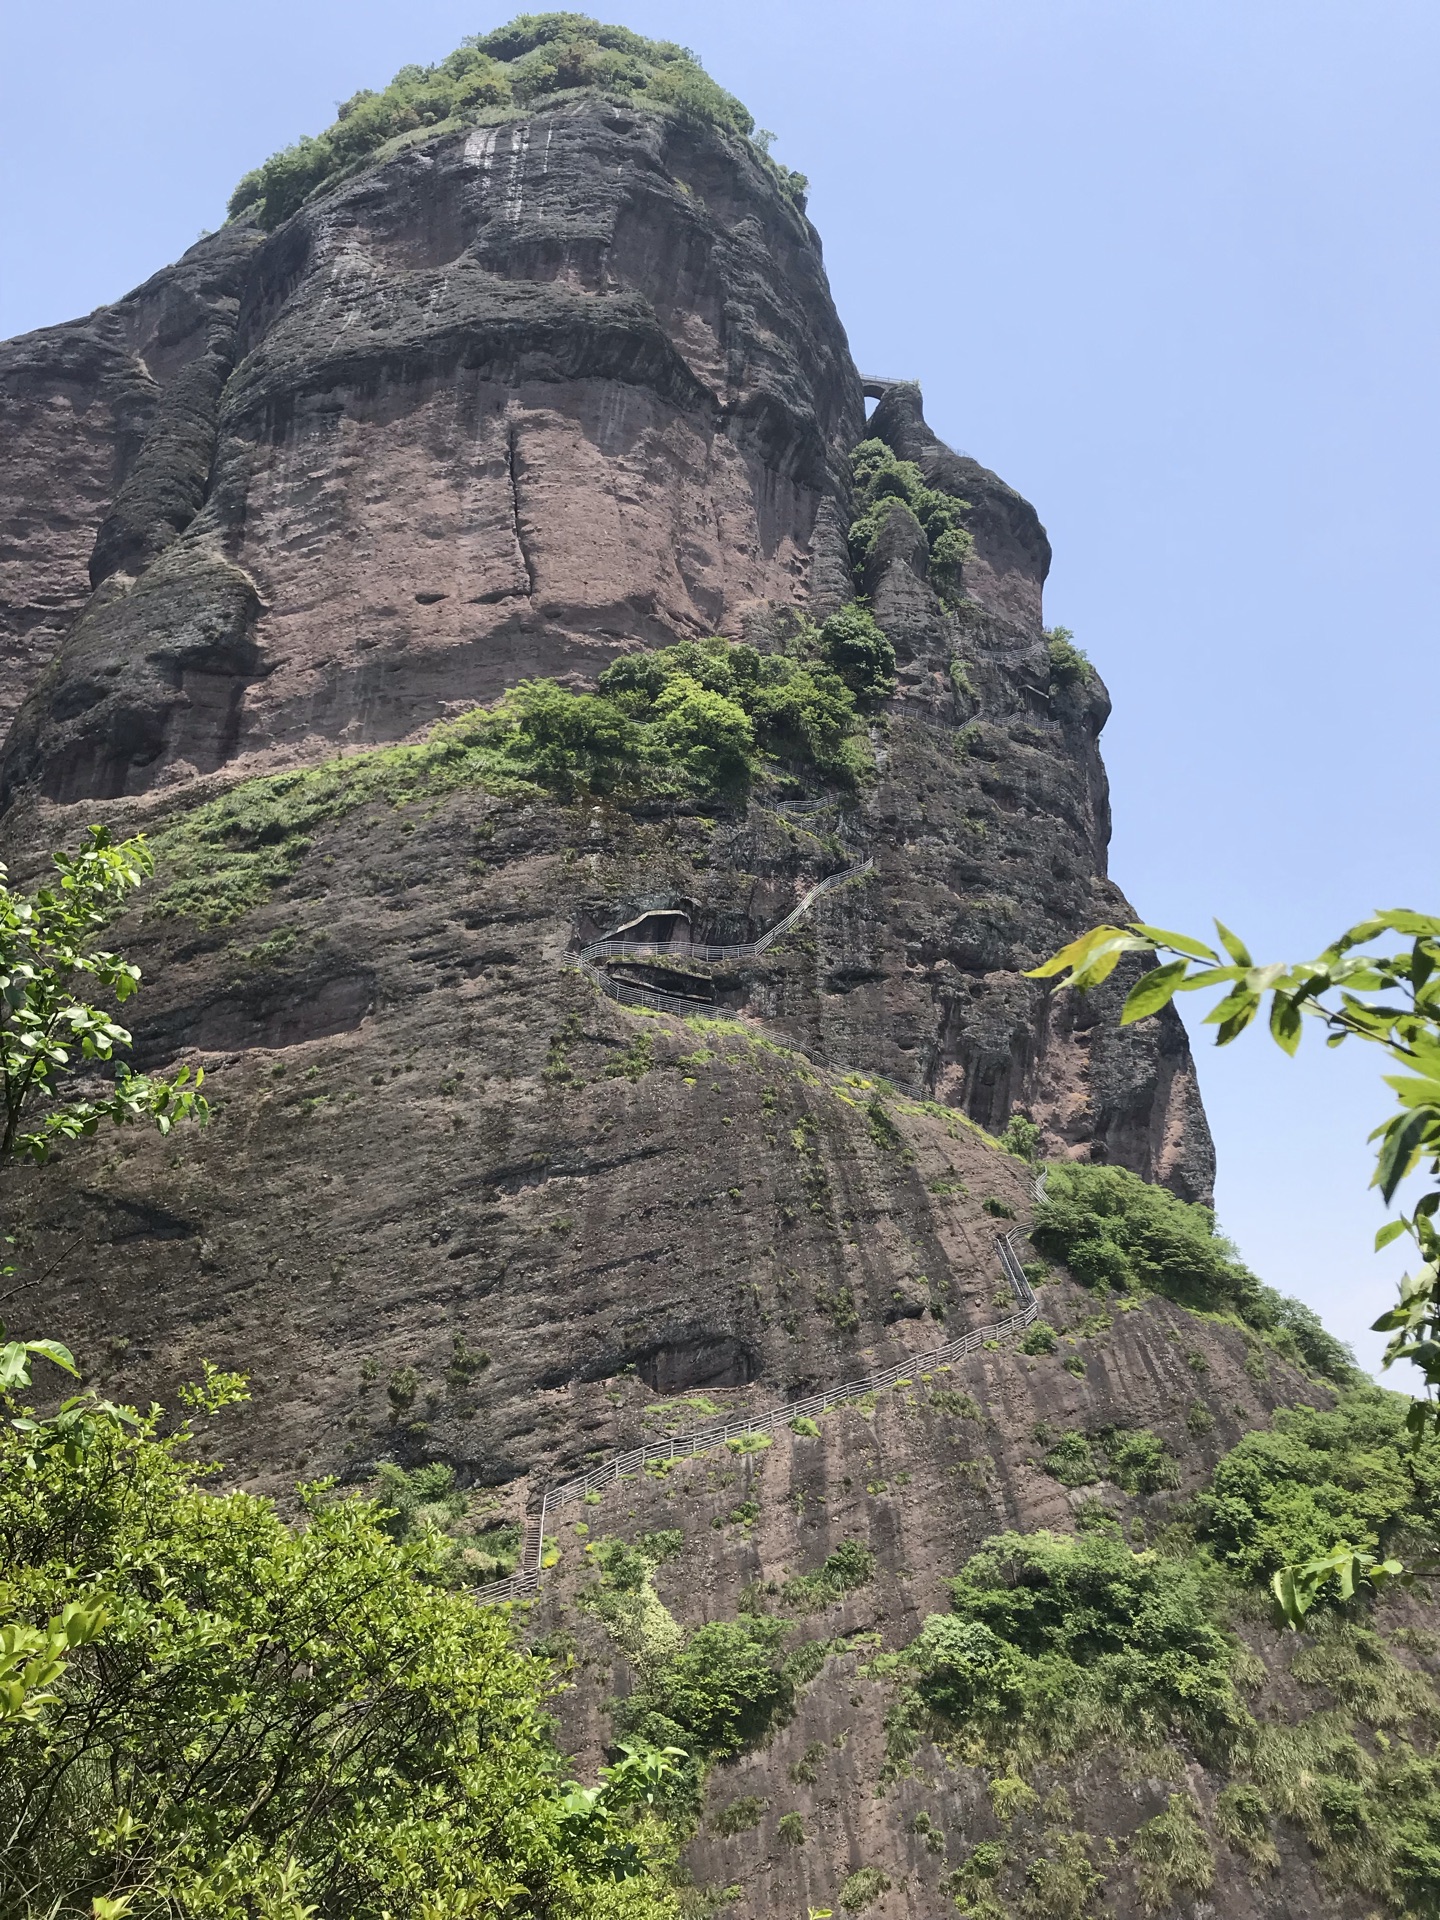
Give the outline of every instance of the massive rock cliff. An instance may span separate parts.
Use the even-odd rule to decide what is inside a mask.
[[[43,808],[151,796],[147,818],[168,818],[205,775],[234,779],[408,736],[537,672],[586,686],[619,651],[717,631],[772,644],[777,614],[830,611],[856,591],[845,549],[849,449],[865,431],[860,385],[826,287],[817,236],[748,141],[658,112],[583,96],[404,151],[308,205],[272,234],[229,226],[114,308],[11,344],[0,362],[7,417],[6,688],[13,712],[0,773],[14,836]],[[879,1070],[997,1129],[1016,1106],[1035,1112],[1059,1146],[1104,1156],[1204,1197],[1212,1165],[1179,1023],[1118,1038],[1102,1001],[1079,1024],[1018,972],[1095,915],[1127,910],[1103,877],[1109,814],[1095,740],[1107,709],[1100,683],[1059,684],[1047,659],[1039,606],[1049,547],[1032,510],[992,475],[943,448],[925,426],[915,388],[887,393],[869,430],[967,501],[974,545],[956,610],[943,608],[901,540],[888,539],[863,582],[902,663],[899,696],[876,727],[880,780],[856,825],[881,860],[883,912],[851,916],[820,977],[776,986],[765,1011],[829,1059]]]
[[[1109,1162],[1205,1200],[1214,1165],[1183,1031],[1172,1015],[1119,1031],[1119,990],[1058,999],[1023,973],[1086,924],[1131,912],[1106,874],[1105,689],[1041,624],[1049,545],[1031,506],[931,433],[915,386],[877,386],[872,417],[794,190],[742,135],[661,107],[580,89],[385,148],[267,231],[245,215],[115,306],[0,348],[5,842],[23,875],[93,819],[153,836],[160,874],[114,937],[148,976],[134,1024],[139,1064],[203,1063],[216,1112],[203,1135],[90,1143],[21,1184],[27,1317],[64,1331],[107,1389],[147,1399],[206,1355],[256,1374],[254,1403],[226,1417],[225,1454],[249,1483],[283,1493],[301,1471],[365,1482],[379,1460],[444,1462],[514,1521],[544,1481],[686,1417],[657,1393],[743,1411],[915,1358],[1009,1310],[995,1223],[1029,1219],[1030,1176],[987,1136],[1028,1113],[1052,1158]],[[683,1619],[726,1619],[863,1536],[882,1577],[831,1609],[829,1665],[780,1739],[709,1790],[756,1812],[706,1825],[688,1859],[702,1885],[738,1887],[739,1913],[799,1913],[865,1871],[877,1917],[936,1913],[943,1879],[998,1823],[981,1787],[917,1738],[896,1760],[884,1690],[860,1656],[911,1637],[961,1558],[997,1527],[1074,1526],[1078,1498],[1037,1466],[1036,1426],[1159,1435],[1187,1494],[1245,1428],[1319,1389],[1243,1335],[1157,1301],[1114,1319],[1057,1277],[1043,1310],[1071,1334],[1072,1359],[990,1350],[946,1384],[935,1375],[749,1458],[615,1490],[595,1530],[678,1529],[686,1557],[660,1583]],[[695,805],[549,795],[459,772],[432,730],[535,675],[587,690],[618,656],[716,633],[774,653],[861,593],[896,651],[895,688],[868,713],[869,777],[856,789],[814,778]],[[855,571],[850,452],[876,438],[961,513],[970,549],[942,592],[915,517],[894,513]],[[583,1610],[584,1529],[568,1529],[541,1623],[579,1641],[566,1725],[581,1752],[607,1738],[602,1695],[636,1682]],[[839,869],[855,869],[774,946],[721,962],[636,964],[625,1006],[575,964],[583,944],[624,925],[743,947]],[[1176,1774],[1151,1752],[1138,1773],[1108,1759],[1072,1787],[1093,1833],[1123,1838],[1164,1811]],[[1281,1905],[1256,1895],[1238,1854],[1220,1873],[1225,1912],[1347,1912],[1293,1847]],[[1170,1483],[1135,1496],[1126,1523],[1165,1525]],[[1209,1810],[1220,1786],[1189,1756],[1176,1762]],[[1120,1876],[1109,1910],[1140,1912],[1141,1892]]]

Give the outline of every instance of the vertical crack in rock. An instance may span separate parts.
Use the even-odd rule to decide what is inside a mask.
[[[527,579],[526,594],[533,599],[536,583],[535,570],[524,541],[521,521],[517,457],[518,431],[513,421],[508,430],[506,448],[512,512],[512,527],[518,554]]]

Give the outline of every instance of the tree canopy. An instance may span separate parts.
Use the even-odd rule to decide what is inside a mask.
[[[254,1913],[370,1920],[470,1915],[664,1916],[672,1908],[644,1857],[664,1836],[647,1821],[665,1772],[623,1766],[590,1790],[566,1781],[546,1709],[552,1682],[545,1663],[516,1645],[508,1613],[445,1589],[443,1554],[430,1538],[397,1545],[378,1502],[339,1496],[324,1482],[305,1490],[301,1524],[289,1525],[266,1498],[205,1490],[189,1422],[167,1433],[162,1414],[91,1403],[84,1428],[35,1418],[10,1392],[0,1447],[0,1533],[7,1623],[0,1640],[0,1910],[87,1915],[96,1896],[140,1920],[182,1911],[198,1920],[246,1920]],[[244,1393],[236,1378],[216,1375],[191,1398],[210,1414]]]

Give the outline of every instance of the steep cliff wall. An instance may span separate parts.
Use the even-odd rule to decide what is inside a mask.
[[[777,613],[832,611],[856,590],[845,548],[849,449],[865,431],[860,386],[827,291],[816,235],[748,140],[662,111],[582,94],[405,150],[320,196],[271,233],[228,227],[117,307],[7,347],[0,376],[15,425],[6,611],[14,715],[0,772],[17,840],[45,802],[80,806],[149,793],[167,818],[204,775],[232,778],[408,736],[537,672],[586,686],[617,652],[714,631],[775,644]],[[1019,1105],[1042,1120],[1055,1147],[1104,1155],[1199,1195],[1209,1192],[1210,1149],[1179,1024],[1117,1038],[1106,1005],[1058,1009],[1018,971],[1097,913],[1125,910],[1103,878],[1108,814],[1096,743],[1104,690],[1055,684],[1039,623],[1048,545],[1032,510],[993,476],[939,446],[910,388],[882,399],[870,429],[966,502],[973,546],[960,602],[942,606],[902,542],[884,542],[863,585],[900,656],[899,697],[876,722],[877,787],[856,823],[881,860],[883,909],[858,918],[820,977],[750,982],[756,1005],[822,1055],[953,1102],[994,1129]]]
[[[750,609],[802,596],[818,507],[842,487],[843,452],[861,431],[862,403],[811,230],[744,142],[655,113],[584,99],[409,150],[302,211],[270,237],[225,229],[120,308],[12,348],[16,394],[72,436],[98,471],[85,498],[110,506],[90,563],[93,580],[115,583],[81,611],[7,742],[4,779],[65,801],[147,791],[215,768],[297,763],[335,748],[404,736],[437,716],[493,697],[526,672],[592,677],[619,648],[741,627]],[[137,309],[192,310],[212,282],[229,290],[204,356],[178,370],[164,405]]]
[[[1082,926],[1131,911],[1106,875],[1105,688],[1041,623],[1048,541],[1028,503],[930,432],[916,388],[889,387],[869,420],[811,227],[765,156],[739,134],[656,105],[581,89],[382,151],[273,226],[236,222],[114,308],[3,349],[0,380],[12,430],[2,565],[11,723],[3,754],[6,852],[25,873],[93,818],[154,837],[159,877],[114,937],[148,976],[134,1019],[139,1064],[203,1063],[217,1111],[205,1134],[89,1142],[19,1186],[26,1319],[64,1332],[109,1391],[146,1400],[206,1356],[256,1374],[254,1403],[227,1416],[225,1454],[248,1483],[284,1494],[299,1473],[367,1484],[379,1461],[450,1464],[490,1519],[517,1523],[545,1480],[718,1407],[737,1414],[902,1362],[915,1377],[766,1449],[620,1483],[558,1536],[559,1561],[531,1624],[576,1654],[566,1727],[592,1759],[644,1673],[597,1624],[591,1540],[674,1533],[655,1582],[682,1624],[770,1619],[817,1648],[773,1741],[712,1772],[689,1868],[755,1918],[823,1905],[920,1920],[961,1896],[986,1914],[1149,1910],[1142,1828],[1188,1792],[1214,1844],[1219,1911],[1361,1914],[1311,1827],[1285,1829],[1279,1880],[1223,1840],[1232,1766],[1182,1738],[1025,1762],[1032,1799],[904,1715],[893,1666],[966,1556],[997,1530],[1120,1526],[1135,1545],[1175,1527],[1224,1450],[1282,1406],[1333,1395],[1243,1329],[1153,1298],[1106,1305],[1056,1272],[1041,1291],[1053,1349],[990,1348],[943,1376],[923,1356],[1009,1308],[994,1235],[1031,1219],[1031,1173],[991,1138],[1018,1109],[1035,1117],[1052,1157],[1112,1162],[1203,1200],[1214,1168],[1183,1031],[1171,1014],[1120,1033],[1114,991],[1057,1000],[1023,972]],[[815,644],[814,625],[861,593],[896,651],[895,689],[869,703],[859,784],[795,761],[701,800],[500,780],[435,726],[539,674],[584,691],[616,657],[716,633],[770,655]],[[623,1006],[575,965],[597,934],[662,913],[706,943],[751,944],[822,877],[853,869],[779,943],[723,962],[640,956],[628,974],[671,997]],[[879,440],[955,507],[971,544],[947,578],[913,514],[851,552],[852,450]],[[1258,1718],[1355,1705],[1287,1658],[1258,1615],[1247,1626]],[[1159,1477],[1066,1482],[1044,1462],[1053,1439],[1148,1434]],[[850,1542],[874,1558],[853,1588],[794,1588]],[[1434,1656],[1417,1638],[1389,1651],[1419,1688]],[[974,1880],[990,1846],[1009,1909]],[[1333,1762],[1368,1780],[1381,1748]]]

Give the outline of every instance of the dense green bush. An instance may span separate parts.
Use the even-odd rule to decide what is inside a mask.
[[[649,771],[651,788],[708,795],[742,787],[766,761],[809,767],[845,786],[863,779],[869,764],[857,737],[858,717],[854,695],[833,667],[783,654],[762,654],[750,646],[713,638],[623,656],[600,676],[599,697],[609,701],[640,728],[640,759]]]
[[[626,1700],[614,1703],[614,1722],[621,1733],[654,1748],[677,1747],[701,1762],[730,1760],[763,1737],[793,1695],[776,1651],[785,1628],[769,1619],[749,1618],[733,1622],[713,1622],[696,1629],[681,1648],[656,1668],[642,1686]]]
[[[1261,1332],[1290,1358],[1337,1384],[1347,1384],[1355,1372],[1352,1355],[1328,1333],[1309,1309],[1261,1284],[1239,1259],[1231,1243],[1217,1233],[1213,1213],[1117,1167],[1070,1165],[1051,1170],[1044,1199],[1037,1207],[1031,1237],[1039,1252],[1064,1262],[1078,1282],[1101,1291],[1158,1292],[1192,1309],[1233,1314]]]
[[[1161,1438],[1147,1429],[1110,1425],[1088,1435],[1074,1430],[1056,1436],[1046,1422],[1036,1427],[1036,1439],[1047,1448],[1043,1462],[1046,1472],[1068,1487],[1090,1486],[1104,1477],[1131,1494],[1146,1494],[1178,1485],[1177,1466]]]
[[[1304,1558],[1316,1541],[1344,1541],[1368,1551],[1386,1550],[1401,1532],[1432,1530],[1440,1507],[1440,1442],[1411,1448],[1406,1429],[1406,1399],[1367,1384],[1345,1392],[1331,1412],[1305,1407],[1278,1411],[1271,1429],[1246,1435],[1216,1466],[1209,1489],[1195,1500],[1201,1537],[1246,1580],[1266,1580],[1275,1569]]]
[[[1179,1478],[1175,1462],[1162,1439],[1148,1429],[1138,1428],[1110,1427],[1099,1437],[1106,1464],[1106,1476],[1128,1493],[1147,1494],[1177,1486]]]
[[[842,1885],[838,1898],[840,1906],[847,1914],[858,1915],[889,1891],[892,1883],[882,1871],[873,1867],[862,1867],[850,1873]]]
[[[227,1920],[306,1912],[328,1920],[413,1920],[515,1910],[581,1916],[671,1913],[671,1898],[649,1873],[619,1885],[612,1876],[624,1853],[592,1794],[567,1795],[546,1709],[548,1668],[515,1644],[507,1614],[447,1591],[429,1539],[397,1545],[374,1504],[310,1488],[297,1527],[253,1494],[204,1492],[186,1427],[164,1438],[159,1415],[111,1408],[89,1396],[53,1421],[0,1428],[0,1552],[6,1572],[0,1666],[10,1680],[12,1643],[59,1633],[59,1658],[0,1699],[0,1912],[75,1917],[128,1892],[132,1920]],[[224,1378],[211,1382],[210,1405],[236,1392]]]
[[[1031,1239],[1042,1253],[1064,1261],[1081,1284],[1106,1290],[1159,1292],[1197,1309],[1236,1309],[1259,1285],[1238,1259],[1231,1244],[1217,1234],[1212,1214],[1119,1167],[1074,1165],[1051,1170],[1044,1198],[1037,1207]]]
[[[973,549],[973,540],[961,523],[961,515],[970,504],[927,484],[918,465],[899,459],[885,442],[873,438],[860,443],[851,455],[856,516],[849,530],[850,556],[858,577],[862,574],[893,511],[913,515],[926,539],[929,577],[943,603],[949,604],[960,598],[961,568]]]
[[[753,1830],[761,1821],[766,1803],[756,1795],[746,1795],[733,1800],[715,1814],[712,1821],[715,1831],[725,1837],[732,1837],[742,1832]]]
[[[1095,670],[1087,655],[1075,644],[1072,631],[1062,625],[1045,630],[1051,682],[1062,687],[1089,686],[1095,679]]]
[[[854,602],[828,617],[818,632],[823,657],[859,699],[869,704],[887,698],[895,689],[895,654],[893,646],[867,607]]]
[[[580,1606],[598,1618],[632,1665],[638,1684],[629,1697],[608,1703],[617,1735],[648,1751],[671,1749],[683,1756],[683,1794],[693,1812],[707,1765],[732,1759],[762,1738],[793,1701],[795,1687],[811,1674],[795,1675],[778,1651],[788,1629],[781,1623],[760,1617],[709,1623],[688,1634],[670,1613],[653,1586],[654,1571],[683,1544],[683,1535],[669,1529],[641,1535],[633,1544],[615,1536],[589,1542],[585,1556],[599,1579],[580,1594]]]
[[[1017,1111],[1012,1114],[997,1137],[998,1143],[1004,1150],[1029,1163],[1033,1163],[1038,1159],[1042,1135],[1042,1128],[1026,1115]]]
[[[1089,1439],[1082,1433],[1072,1430],[1061,1434],[1047,1449],[1043,1462],[1045,1470],[1063,1485],[1073,1488],[1095,1484],[1100,1477],[1099,1466]]]
[[[691,53],[674,43],[651,41],[623,27],[605,25],[576,12],[523,15],[488,35],[474,36],[434,67],[406,65],[381,92],[362,90],[340,106],[335,123],[317,138],[305,137],[243,177],[230,199],[229,216],[250,212],[269,230],[287,218],[320,186],[341,176],[392,140],[406,135],[421,136],[443,125],[463,125],[491,109],[519,111],[555,93],[585,89],[653,105],[745,138],[754,134],[754,120],[740,102],[710,79]],[[802,209],[807,181],[769,158],[763,135],[752,149],[788,196]]]
[[[794,1576],[782,1584],[781,1597],[785,1604],[802,1611],[812,1611],[824,1608],[873,1579],[877,1563],[874,1553],[859,1540],[842,1540],[814,1573]]]
[[[457,1486],[454,1469],[442,1463],[431,1463],[408,1471],[389,1461],[380,1465],[377,1476],[379,1504],[388,1511],[380,1522],[391,1538],[400,1543],[426,1542],[433,1556],[434,1572],[449,1586],[474,1585],[509,1574],[517,1565],[522,1531],[518,1524],[490,1522],[472,1512],[472,1497]]]
[[[986,1542],[951,1584],[951,1616],[931,1616],[909,1653],[920,1695],[935,1711],[966,1727],[991,1749],[1035,1756],[1072,1750],[1095,1738],[1121,1738],[1140,1745],[1159,1742],[1177,1730],[1206,1752],[1225,1751],[1249,1721],[1232,1682],[1237,1644],[1215,1621],[1217,1581],[1200,1562],[1133,1552],[1110,1531],[1072,1536],[1043,1532],[1001,1535]]]

